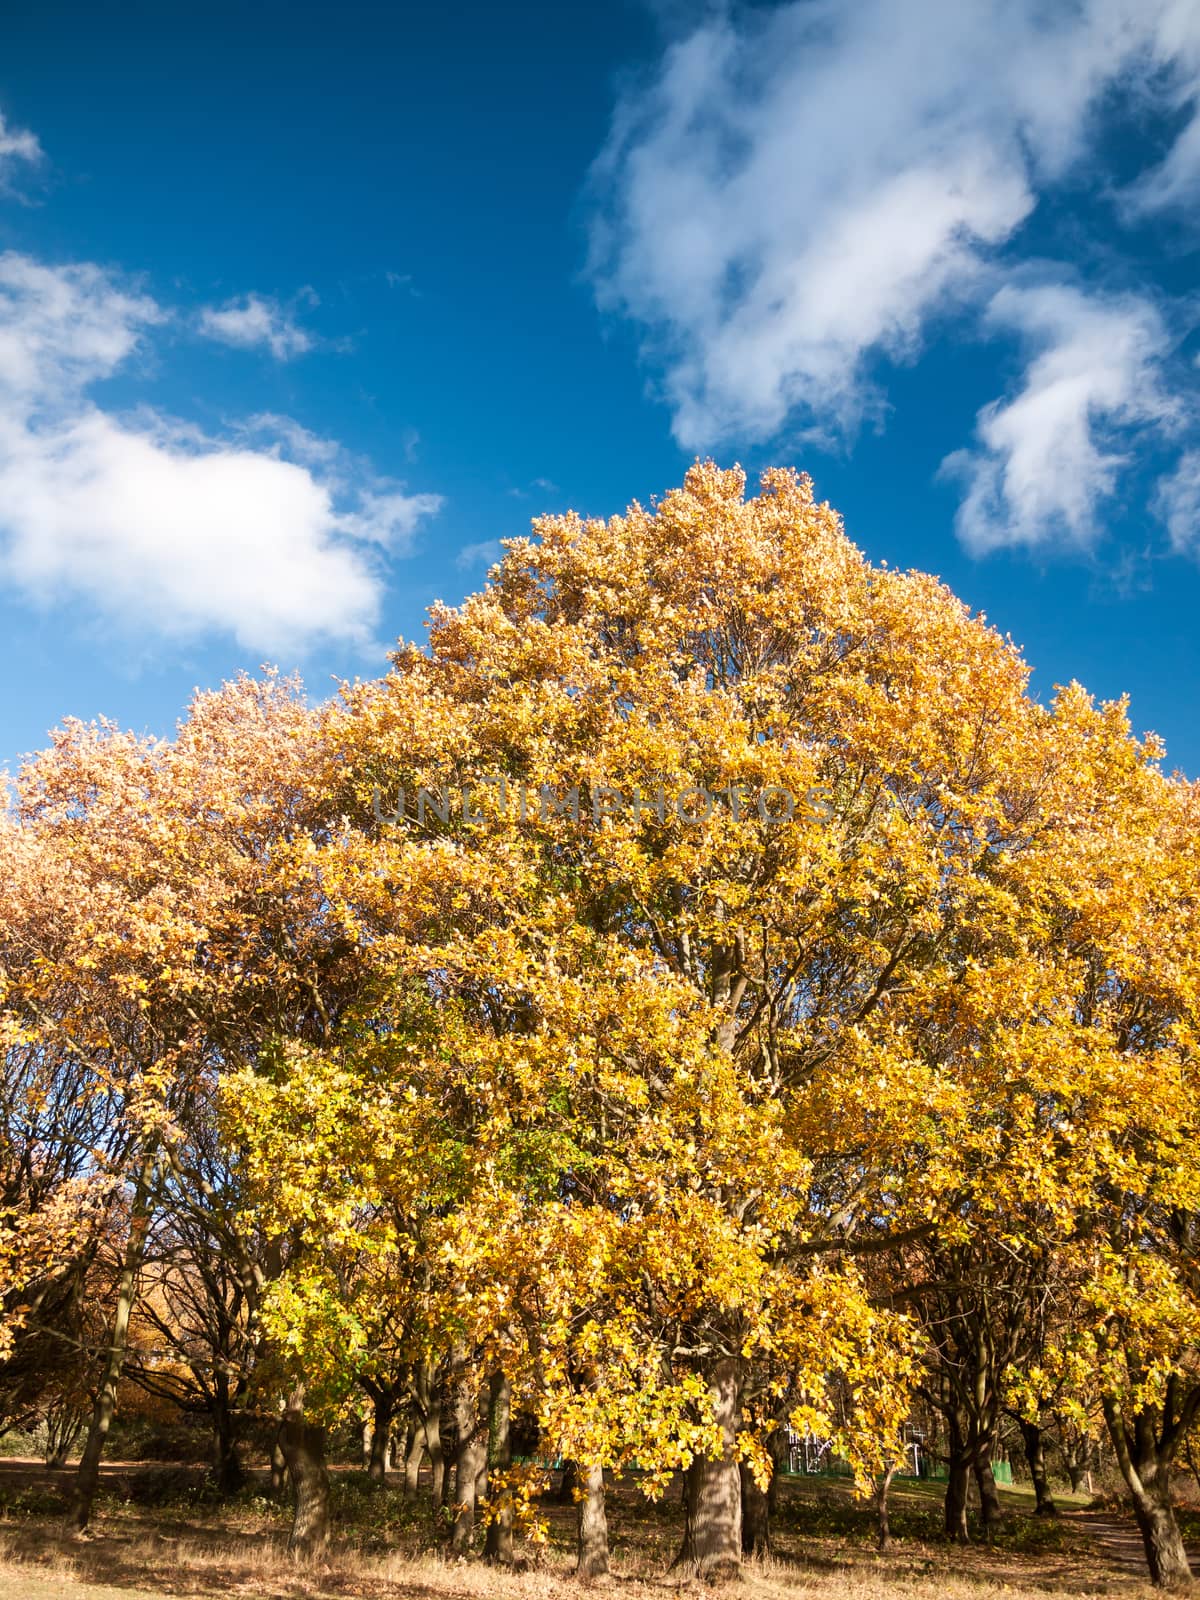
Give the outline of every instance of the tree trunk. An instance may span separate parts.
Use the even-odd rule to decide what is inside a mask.
[[[970,1538],[967,1517],[968,1489],[971,1465],[968,1454],[961,1420],[951,1411],[948,1416],[948,1471],[944,1519],[945,1535],[951,1541],[966,1545]]]
[[[304,1389],[300,1385],[289,1398],[281,1432],[281,1444],[295,1496],[295,1507],[288,1549],[296,1560],[313,1559],[323,1551],[328,1541],[329,1525],[329,1481],[324,1458],[324,1429],[307,1422],[303,1413]]]
[[[736,1451],[736,1427],[738,1412],[738,1372],[736,1362],[728,1358],[718,1362],[709,1385],[715,1419],[722,1436],[722,1453],[716,1458],[696,1457],[685,1476],[685,1526],[683,1540],[672,1568],[683,1567],[703,1579],[737,1576],[741,1567],[741,1483]]]
[[[989,1543],[993,1540],[995,1531],[1003,1519],[1003,1512],[991,1463],[991,1440],[983,1440],[978,1444],[973,1465],[974,1474],[979,1495],[982,1524]]]
[[[1144,1492],[1133,1496],[1135,1517],[1142,1536],[1152,1583],[1156,1586],[1169,1589],[1190,1587],[1192,1580],[1190,1565],[1169,1492],[1159,1489],[1153,1492]]]
[[[287,1464],[281,1443],[282,1419],[272,1443],[270,1461],[270,1486],[271,1494],[276,1497],[282,1496],[287,1476]]]
[[[65,1467],[70,1454],[87,1424],[87,1413],[74,1405],[69,1398],[51,1408],[46,1417],[47,1446],[46,1451],[46,1466],[52,1470],[60,1470]]]
[[[425,1434],[423,1424],[418,1420],[410,1427],[407,1437],[406,1452],[404,1466],[404,1493],[407,1499],[415,1497],[418,1488],[420,1468],[425,1452]]]
[[[1088,1436],[1081,1437],[1065,1425],[1061,1419],[1057,1419],[1057,1440],[1060,1452],[1069,1480],[1072,1494],[1078,1494],[1086,1482],[1090,1491],[1090,1468],[1095,1442]]]
[[[440,1402],[435,1398],[425,1424],[426,1447],[430,1458],[432,1498],[434,1510],[439,1510],[444,1499],[445,1469],[445,1460],[441,1434]]]
[[[511,1565],[513,1561],[513,1498],[511,1488],[505,1479],[511,1464],[511,1384],[502,1372],[493,1373],[490,1386],[488,1458],[490,1491],[496,1502],[490,1509],[485,1546],[485,1557],[494,1564]]]
[[[967,1516],[969,1465],[964,1456],[952,1455],[949,1462],[945,1504],[944,1523],[946,1538],[963,1546],[971,1541]]]
[[[67,1537],[82,1535],[88,1524],[98,1483],[100,1462],[116,1407],[116,1396],[125,1358],[129,1323],[146,1244],[149,1218],[149,1192],[158,1152],[152,1150],[145,1156],[137,1179],[130,1219],[130,1228],[119,1281],[116,1305],[104,1367],[95,1401],[87,1438],[77,1470],[72,1496],[62,1530]]]
[[[739,1465],[741,1504],[741,1548],[745,1556],[764,1558],[770,1555],[770,1510],[768,1492],[761,1488],[748,1464],[743,1460]]]
[[[875,1503],[877,1526],[877,1546],[880,1552],[890,1550],[891,1540],[888,1510],[888,1499],[891,1482],[898,1467],[898,1462],[891,1462],[880,1476],[876,1486]]]
[[[575,1576],[582,1580],[592,1580],[606,1576],[609,1569],[609,1553],[603,1468],[598,1465],[591,1465],[579,1473],[581,1492],[578,1502],[578,1557]]]
[[[413,1373],[413,1387],[418,1416],[418,1426],[424,1449],[430,1460],[433,1506],[436,1511],[441,1505],[444,1491],[445,1466],[441,1434],[441,1411],[442,1403],[441,1386],[437,1380],[436,1370],[432,1363],[420,1362],[415,1365]]]
[[[454,1407],[457,1436],[455,1463],[455,1502],[457,1507],[450,1548],[456,1553],[464,1553],[469,1549],[474,1527],[478,1480],[481,1470],[486,1470],[486,1442],[480,1437],[476,1390],[473,1378],[467,1374],[458,1378],[454,1393]]]
[[[227,1401],[218,1396],[213,1413],[213,1477],[218,1490],[223,1496],[233,1495],[244,1485],[245,1477],[237,1446],[236,1432]]]
[[[1190,1587],[1193,1577],[1172,1502],[1171,1473],[1177,1436],[1170,1440],[1171,1429],[1168,1424],[1161,1439],[1156,1426],[1165,1420],[1148,1409],[1135,1416],[1132,1428],[1127,1430],[1125,1420],[1116,1403],[1107,1399],[1102,1407],[1121,1470],[1132,1499],[1136,1521],[1142,1535],[1151,1581],[1155,1586],[1167,1589]]]
[[[1035,1515],[1048,1516],[1057,1516],[1057,1509],[1050,1491],[1047,1473],[1043,1430],[1037,1422],[1020,1419],[1020,1426],[1026,1457],[1034,1487],[1036,1503]]]
[[[368,1463],[368,1475],[371,1482],[382,1485],[386,1483],[386,1475],[390,1465],[390,1449],[394,1401],[390,1390],[381,1387],[373,1397],[373,1412]]]

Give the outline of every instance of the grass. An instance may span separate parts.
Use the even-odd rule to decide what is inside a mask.
[[[232,1501],[216,1502],[198,1469],[107,1467],[89,1541],[64,1548],[57,1537],[68,1475],[6,1462],[0,1476],[0,1600],[214,1600],[310,1600],[326,1595],[361,1600],[565,1600],[580,1593],[571,1578],[574,1511],[547,1500],[548,1542],[523,1550],[521,1572],[496,1571],[479,1562],[448,1559],[425,1504],[406,1501],[398,1488],[373,1489],[359,1472],[338,1472],[333,1482],[337,1533],[326,1560],[314,1567],[296,1568],[285,1554],[289,1511],[268,1498],[260,1476]],[[1050,1594],[1145,1596],[1151,1592],[1139,1575],[1118,1565],[1085,1519],[1069,1514],[1085,1500],[1059,1496],[1067,1515],[1055,1520],[1032,1517],[1032,1496],[1017,1488],[1001,1491],[1007,1514],[994,1547],[953,1548],[940,1541],[940,1485],[897,1482],[890,1497],[893,1550],[877,1553],[871,1509],[854,1499],[845,1481],[789,1478],[782,1487],[771,1562],[750,1565],[737,1593],[744,1600],[1038,1600]],[[677,1496],[649,1503],[628,1479],[609,1488],[614,1573],[609,1588],[624,1600],[668,1600],[679,1586],[667,1570],[680,1536],[681,1514]]]

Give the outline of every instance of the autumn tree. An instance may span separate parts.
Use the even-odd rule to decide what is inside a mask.
[[[429,652],[403,648],[385,682],[348,692],[341,735],[349,815],[364,820],[360,861],[343,840],[325,881],[396,954],[398,978],[457,1008],[489,1097],[464,1123],[473,1157],[496,1127],[505,1142],[552,1127],[565,1146],[547,1165],[557,1204],[592,1205],[631,1224],[613,1247],[616,1262],[633,1239],[654,1292],[629,1331],[637,1361],[665,1375],[662,1464],[690,1461],[686,1564],[708,1571],[740,1561],[739,1460],[767,1461],[762,1426],[741,1402],[751,1364],[789,1329],[791,1363],[814,1415],[827,1369],[847,1365],[868,1426],[849,1444],[866,1468],[891,1429],[870,1395],[879,1375],[904,1371],[902,1327],[880,1323],[859,1284],[852,1257],[891,1244],[889,1186],[919,1148],[923,1187],[905,1200],[909,1227],[926,1234],[957,1168],[943,1164],[954,1117],[931,1129],[926,1106],[964,1094],[963,1078],[905,1037],[905,998],[945,981],[945,954],[964,924],[1005,915],[981,865],[1024,832],[1045,749],[1018,655],[931,579],[869,568],[801,478],[769,473],[760,496],[746,500],[742,475],[699,466],[659,506],[602,522],[545,518],[532,541],[513,541],[487,589],[456,610],[434,609]],[[593,1032],[598,970],[629,974],[617,1010],[644,1002],[682,1030],[656,1061],[654,1026],[618,1054],[611,1022]],[[615,1166],[645,1175],[645,1194],[607,1177]],[[598,1066],[584,1074],[577,1040],[596,1041]],[[621,1388],[615,1377],[599,1383],[596,1416]]]

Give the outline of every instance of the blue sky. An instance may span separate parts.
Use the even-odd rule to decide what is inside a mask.
[[[661,5],[82,5],[45,0],[6,19],[0,88],[0,763],[38,745],[65,714],[168,733],[192,689],[269,660],[301,671],[312,693],[379,670],[396,635],[419,636],[425,607],[481,584],[496,539],[521,533],[539,510],[606,515],[676,484],[693,456],[804,467],[872,559],[933,570],[1026,649],[1040,694],[1075,676],[1103,698],[1129,691],[1135,728],[1163,735],[1170,763],[1200,775],[1200,296],[1200,12],[1192,0],[808,0],[750,8]]]

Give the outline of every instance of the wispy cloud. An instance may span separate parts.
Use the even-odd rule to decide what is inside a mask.
[[[304,651],[321,638],[367,647],[378,620],[384,583],[381,557],[405,549],[421,519],[436,512],[440,500],[379,479],[362,463],[285,418],[259,417],[219,438],[205,435],[164,414],[143,409],[130,417],[103,410],[88,393],[92,384],[128,367],[167,312],[151,298],[92,263],[52,267],[11,252],[0,257],[0,579],[48,605],[67,594],[83,598],[99,614],[167,637],[230,633],[245,647],[270,652]]]
[[[310,351],[315,343],[313,336],[299,324],[293,311],[274,299],[251,293],[217,307],[206,307],[201,311],[198,321],[199,330],[204,336],[234,347],[249,349],[259,347],[266,348],[277,360],[286,361]],[[310,301],[316,298],[309,293]]]
[[[1172,548],[1178,553],[1200,558],[1200,448],[1184,452],[1174,472],[1160,483],[1156,496],[1154,510],[1166,525]]]
[[[1033,0],[907,0],[794,0],[790,4],[720,16],[674,41],[650,78],[629,88],[594,173],[596,201],[590,268],[600,303],[643,324],[680,444],[700,449],[732,438],[763,441],[786,427],[811,434],[851,433],[866,416],[882,413],[878,358],[911,359],[933,321],[991,298],[1000,251],[1014,240],[1044,189],[1064,178],[1091,152],[1098,105],[1115,87],[1137,89],[1184,123],[1164,161],[1129,191],[1143,209],[1176,204],[1200,173],[1200,12],[1187,0],[1088,0],[1058,8]]]
[[[1089,548],[1101,534],[1100,505],[1113,491],[1135,429],[1147,426],[1169,429],[1179,419],[1180,408],[1164,387],[1161,365],[1171,343],[1161,315],[1151,302],[1134,296],[1093,296],[1074,286],[1053,284],[1027,287],[1005,286],[992,298],[984,319],[988,330],[1016,332],[1026,351],[1026,364],[1018,393],[981,409],[977,419],[978,448],[953,453],[942,465],[943,475],[962,481],[965,495],[955,522],[961,541],[976,555],[1007,546]]]
[[[460,549],[456,558],[456,566],[463,571],[494,565],[503,558],[503,548],[498,540],[489,540],[466,545]]]
[[[31,131],[10,127],[0,111],[0,193],[7,188],[13,172],[23,165],[27,166],[36,164],[44,158],[39,141]]]

